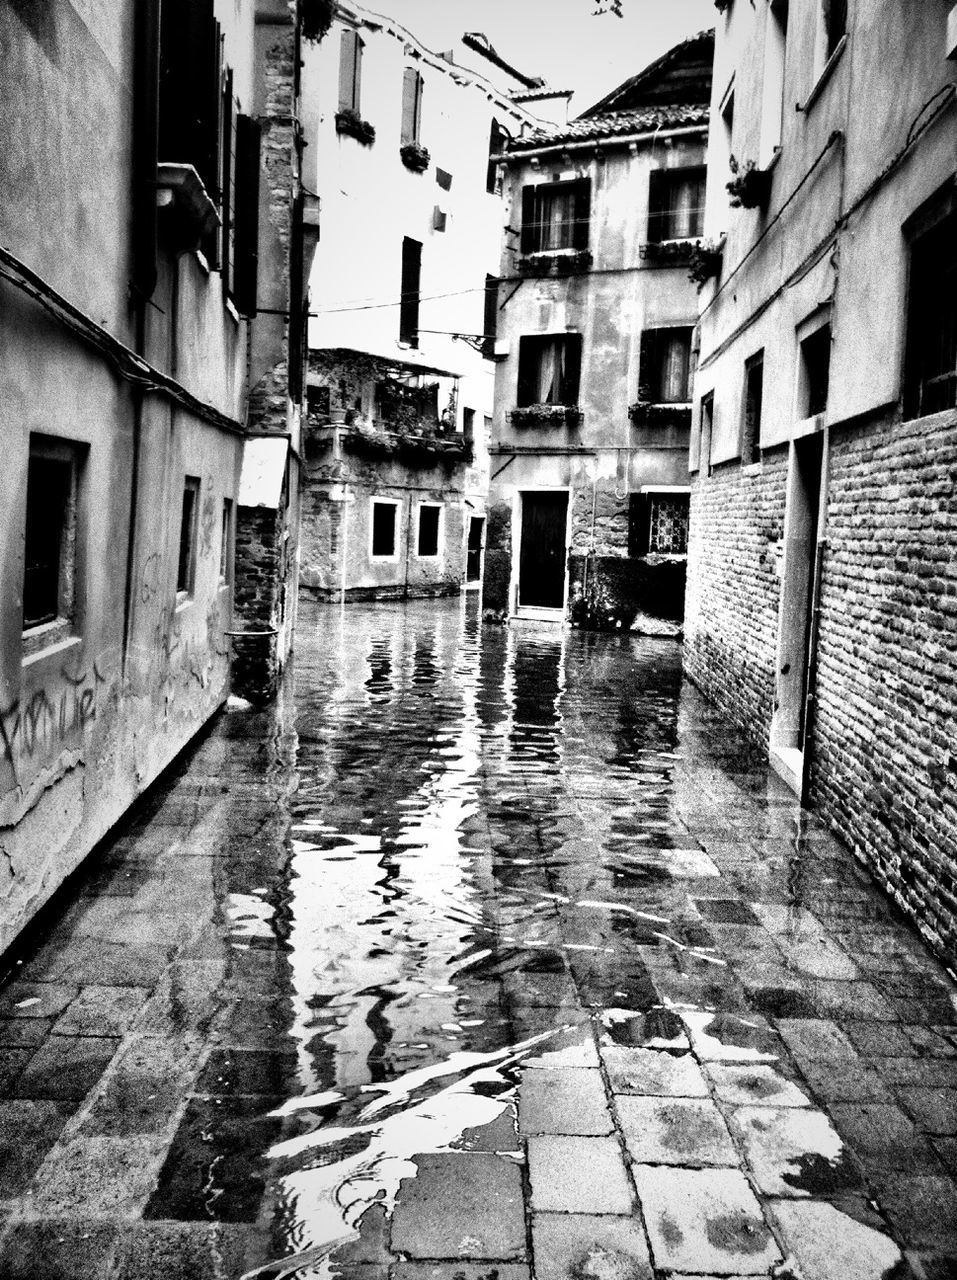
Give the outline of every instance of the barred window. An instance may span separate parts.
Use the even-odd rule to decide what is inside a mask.
[[[631,494],[629,509],[629,555],[635,557],[649,554],[672,555],[687,555],[690,495],[683,492],[647,492]]]

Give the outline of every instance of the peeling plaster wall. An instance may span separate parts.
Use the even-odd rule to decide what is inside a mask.
[[[0,542],[0,949],[4,950],[69,874],[210,717],[226,696],[232,602],[229,575],[220,576],[223,505],[237,490],[242,439],[151,393],[141,398],[100,355],[5,280],[0,282],[0,355],[5,391],[0,507],[6,515]],[[0,242],[91,318],[130,347],[137,345],[135,314],[128,304],[131,218],[130,189],[133,1],[110,7],[53,0],[49,4],[0,6],[0,41],[7,71],[0,114]],[[145,308],[144,357],[235,421],[242,419],[247,328],[224,307],[220,281],[194,254],[161,255],[153,306]],[[27,474],[32,434],[72,441],[78,459],[75,611],[69,623],[23,641],[22,612]],[[189,594],[176,592],[184,477],[199,479],[194,585]],[[223,5],[227,60],[236,67],[239,94],[249,93],[245,46],[251,42],[252,7],[248,0]]]

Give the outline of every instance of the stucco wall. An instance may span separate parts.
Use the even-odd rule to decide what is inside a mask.
[[[230,565],[220,578],[223,503],[237,492],[241,439],[152,392],[143,395],[118,377],[106,358],[6,281],[0,283],[0,357],[5,377],[4,454],[0,504],[6,515],[0,555],[0,951],[7,946],[45,900],[216,710],[227,689],[231,609]],[[135,308],[129,307],[132,1],[111,7],[55,0],[48,5],[0,8],[0,40],[8,70],[0,115],[0,243],[109,333],[131,347],[138,344]],[[246,326],[225,308],[219,279],[193,254],[161,256],[154,306],[146,306],[140,350],[146,359],[233,420],[242,420]],[[41,434],[73,443],[78,463],[74,618],[69,625],[23,639],[22,613],[27,473],[31,438]],[[199,480],[194,584],[190,593],[176,593],[184,477]],[[226,57],[236,65],[241,93],[249,87],[241,42],[251,40],[252,4],[226,5]]]

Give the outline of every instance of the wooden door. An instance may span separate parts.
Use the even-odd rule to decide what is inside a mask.
[[[566,558],[566,534],[568,494],[564,492],[524,492],[522,496],[522,520],[519,574],[519,606],[562,609],[564,604]]]

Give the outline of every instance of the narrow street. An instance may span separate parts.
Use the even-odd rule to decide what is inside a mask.
[[[301,608],[291,686],[268,712],[227,710],[121,831],[79,871],[10,962],[0,999],[0,1277],[136,1280],[343,1275],[360,1280],[659,1280],[660,1276],[777,1276],[807,1280],[944,1280],[957,1274],[957,1005],[951,980],[855,864],[682,677],[677,643],[540,627],[482,628],[475,600]]]

